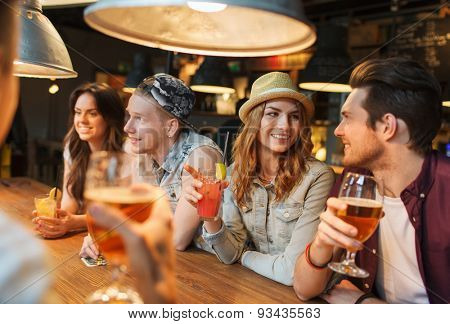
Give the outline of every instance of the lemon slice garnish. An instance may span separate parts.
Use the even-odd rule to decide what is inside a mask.
[[[226,165],[222,163],[216,163],[216,179],[221,180],[225,180],[227,174]]]
[[[49,193],[49,197],[50,199],[54,199],[55,195],[55,190],[56,192],[56,200],[60,200],[62,195],[60,190],[55,187],[51,189]]]

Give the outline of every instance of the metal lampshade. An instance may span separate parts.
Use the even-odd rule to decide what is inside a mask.
[[[124,88],[122,90],[125,92],[132,93],[143,80],[147,77],[153,74],[150,68],[150,63],[147,57],[144,53],[135,53],[133,61],[133,66],[128,74],[126,79]]]
[[[343,93],[352,91],[348,83],[351,72],[352,61],[347,51],[347,30],[344,26],[330,25],[318,26],[318,35],[317,48],[315,54],[308,63],[307,68],[299,73],[300,88],[316,91],[333,92]]]
[[[196,1],[176,0],[101,0],[86,8],[84,14],[87,24],[96,29],[110,36],[134,43],[167,50],[201,55],[243,57],[262,56],[285,54],[299,51],[310,46],[315,42],[316,36],[314,28],[305,16],[301,0],[212,0],[218,4],[227,5],[220,7],[216,12],[205,12],[192,9],[194,7],[206,5],[211,1],[200,0]]]
[[[19,57],[14,63],[14,75],[22,77],[47,78],[61,79],[77,77],[78,74],[74,71],[69,55],[64,43],[56,30],[49,20],[42,14],[41,0],[24,0],[21,9],[20,17],[21,21],[21,34],[19,46]]]
[[[58,7],[73,6],[86,4],[91,3],[97,1],[95,0],[43,0],[42,3],[43,7]]]
[[[205,59],[196,72],[191,82],[190,86],[192,90],[199,92],[219,94],[234,93],[232,76],[224,58],[210,57],[206,57]]]

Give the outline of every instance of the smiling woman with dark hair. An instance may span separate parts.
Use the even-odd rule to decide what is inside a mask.
[[[57,213],[57,218],[37,217],[32,221],[36,224],[36,228],[45,238],[55,238],[63,235],[70,231],[85,229],[86,225],[83,192],[86,172],[90,155],[93,152],[101,150],[112,151],[122,151],[124,135],[125,111],[121,100],[117,92],[106,84],[87,83],[82,85],[73,91],[69,101],[70,110],[69,121],[69,130],[64,141],[65,146],[64,155],[64,181],[61,208]]]

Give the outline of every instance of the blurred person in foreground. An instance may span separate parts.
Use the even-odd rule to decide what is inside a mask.
[[[416,62],[399,57],[380,60],[370,60],[359,65],[353,72],[350,79],[352,91],[341,109],[342,120],[334,133],[344,144],[344,165],[350,167],[343,172],[352,171],[366,174],[370,172],[384,183],[384,216],[380,221],[378,229],[363,246],[356,241],[357,229],[337,217],[338,211],[347,208],[346,204],[334,197],[327,201],[327,210],[322,214],[318,232],[308,249],[297,260],[294,282],[295,291],[302,300],[307,300],[327,291],[322,297],[331,303],[449,303],[450,296],[450,159],[432,150],[432,141],[441,126],[441,91],[438,81]],[[357,265],[368,271],[370,276],[364,279],[350,278],[333,287],[337,275],[329,282],[334,272],[327,268],[327,263],[340,258],[344,249],[360,249],[356,257]],[[343,176],[332,189],[331,196],[336,197]]]
[[[168,202],[164,199],[159,199],[154,209],[159,212],[151,215],[148,221],[142,224],[127,221],[117,228],[124,239],[131,264],[132,271],[137,279],[137,286],[144,301],[150,303],[175,302],[175,283],[173,271],[174,261],[174,254],[171,240],[172,236],[171,214]],[[45,302],[51,293],[50,282],[44,248],[28,231],[5,215],[0,212],[0,303],[28,303]],[[18,79],[12,75],[13,63],[16,54],[18,31],[18,1],[10,0],[1,0],[0,5],[0,107],[2,107],[2,117],[0,121],[0,144],[4,139],[10,126],[17,105],[18,93]],[[99,205],[94,205],[91,212],[99,224],[113,228],[121,219],[122,215],[118,215],[116,210],[109,209]]]

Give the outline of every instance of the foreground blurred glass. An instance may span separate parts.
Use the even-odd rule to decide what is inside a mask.
[[[344,211],[339,211],[337,216],[347,223],[357,228],[358,233],[355,239],[363,243],[371,236],[377,227],[379,220],[382,216],[383,192],[383,186],[381,181],[371,176],[348,172],[345,177],[340,189],[339,199],[347,204],[347,209]],[[354,277],[365,278],[369,276],[368,272],[356,266],[355,261],[356,251],[347,250],[346,259],[340,263],[334,262],[328,264],[329,268],[339,273]]]
[[[84,197],[88,206],[94,202],[120,209],[126,216],[124,223],[130,219],[137,222],[144,222],[149,216],[154,202],[157,198],[153,189],[150,185],[140,184],[131,184],[131,178],[123,176],[129,165],[128,156],[122,153],[100,151],[92,154],[90,160],[86,178]],[[88,299],[87,303],[142,303],[141,298],[133,289],[122,283],[123,275],[126,271],[128,264],[128,259],[122,238],[116,231],[107,229],[97,224],[89,213],[87,213],[88,230],[93,240],[106,260],[115,267],[113,271],[113,285],[103,288],[93,293]]]

